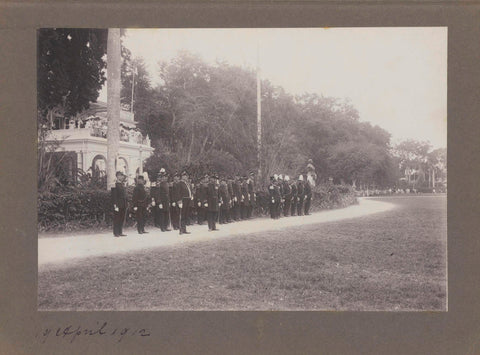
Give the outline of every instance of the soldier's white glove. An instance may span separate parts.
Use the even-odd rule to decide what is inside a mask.
[[[175,201],[174,203],[173,201],[172,206],[175,207],[176,205]]]
[[[117,212],[119,212],[119,208],[116,206],[115,205],[114,210]]]
[[[159,207],[161,209],[163,209],[163,204],[160,204]]]
[[[198,207],[201,207],[201,202],[198,202]]]
[[[244,195],[242,195],[241,198],[242,202],[244,199]]]
[[[254,201],[256,201],[256,194],[253,195]]]
[[[208,203],[205,203],[204,206],[207,207],[208,207]]]
[[[275,203],[275,201],[272,197],[272,203]]]
[[[300,197],[297,197],[297,201],[299,202],[300,201]]]
[[[193,196],[192,195],[191,200],[194,200]]]
[[[152,201],[152,206],[155,206],[156,205],[155,201]]]
[[[305,195],[304,197],[306,200],[307,196],[307,195]]]
[[[135,207],[133,209],[134,211],[138,211],[136,210],[139,208]]]
[[[237,202],[238,201],[237,197],[234,197],[234,201]]]
[[[183,204],[181,203],[178,204],[178,205],[180,209],[182,208]]]

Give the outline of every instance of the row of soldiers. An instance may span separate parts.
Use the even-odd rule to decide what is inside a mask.
[[[270,201],[269,200],[270,217],[273,219],[278,219],[282,216],[309,215],[312,198],[312,186],[308,180],[304,179],[304,175],[299,175],[298,180],[290,180],[289,175],[275,175],[270,177],[270,184],[268,188]]]
[[[160,228],[162,232],[170,231],[169,226],[183,234],[190,234],[187,230],[187,225],[194,224],[194,217],[197,223],[201,225],[207,221],[208,231],[217,231],[216,223],[224,224],[252,218],[253,210],[257,202],[257,198],[253,172],[248,176],[223,176],[219,177],[215,174],[205,175],[198,183],[193,184],[188,173],[184,170],[181,174],[175,173],[172,181],[164,169],[161,169],[156,180],[152,182],[149,195],[145,189],[145,180],[142,175],[137,177],[137,183],[134,189],[132,199],[132,208],[137,224],[137,230],[139,234],[149,233],[145,230],[145,222],[149,209],[152,213],[155,227]],[[290,181],[288,176],[274,175],[268,188],[270,213],[271,218],[276,219],[282,216],[297,215],[309,214],[312,192],[310,184],[300,175],[297,181]],[[117,181],[115,186],[112,190],[112,198],[114,211],[113,226],[113,232],[116,237],[124,236],[123,227],[127,212],[127,199],[124,185],[125,175],[121,172],[117,172]]]

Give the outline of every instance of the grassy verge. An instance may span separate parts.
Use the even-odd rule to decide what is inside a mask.
[[[49,268],[39,274],[39,309],[76,310],[159,310],[184,309],[207,310],[264,310],[268,309],[295,310],[446,310],[446,196],[426,198],[408,197],[382,198],[398,205],[396,209],[367,217],[337,222],[291,228],[286,230],[171,247],[165,247],[130,254],[92,258],[73,263],[66,267]]]

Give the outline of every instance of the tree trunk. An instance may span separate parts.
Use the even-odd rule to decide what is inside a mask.
[[[108,30],[107,57],[107,118],[108,122],[107,141],[107,188],[108,190],[115,185],[115,164],[119,149],[119,138],[120,100],[121,78],[121,57],[120,32],[120,28],[112,28]]]

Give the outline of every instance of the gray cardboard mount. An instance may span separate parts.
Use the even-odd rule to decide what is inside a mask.
[[[446,2],[280,2],[169,2],[157,3],[135,2],[5,2],[0,2],[0,252],[0,354],[384,354],[480,354],[480,237],[479,179],[480,85],[480,7],[479,2],[464,2],[457,4]],[[448,26],[448,174],[448,312],[37,312],[36,150],[36,29],[43,27],[309,27],[358,27],[391,26]],[[42,344],[42,335],[45,330],[80,326],[92,329],[105,322],[111,327],[149,330],[150,337],[126,337],[120,342],[111,337],[80,336],[71,343],[70,337],[55,336]]]

